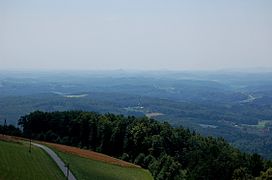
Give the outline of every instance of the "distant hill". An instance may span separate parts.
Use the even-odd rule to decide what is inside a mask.
[[[17,125],[17,120],[23,115],[38,110],[50,112],[76,110],[118,114],[140,117],[145,116],[155,118],[161,122],[165,121],[176,127],[182,126],[206,136],[222,137],[239,149],[246,152],[260,154],[263,158],[272,159],[272,82],[272,72],[243,72],[231,71],[205,72],[149,71],[131,72],[124,71],[106,72],[10,72],[0,72],[0,124],[4,124],[6,118],[8,124]],[[263,127],[258,125],[263,123]]]

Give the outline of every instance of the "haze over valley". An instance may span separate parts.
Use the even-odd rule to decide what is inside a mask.
[[[1,105],[0,116],[1,120],[7,119],[9,123],[16,125],[17,121],[21,116],[36,110],[51,111],[78,110],[120,114],[138,116],[147,116],[161,121],[165,121],[177,127],[182,126],[188,128],[204,135],[209,135],[223,137],[240,149],[249,152],[257,152],[267,158],[272,158],[270,150],[271,146],[272,106],[271,102],[272,96],[272,73],[222,72],[188,72],[166,71],[156,71],[150,72],[144,71],[126,72],[128,71],[116,70],[118,71],[96,72],[73,72],[65,71],[60,73],[56,72],[45,72],[41,73],[35,72],[2,72],[0,80],[1,84],[0,90],[1,90],[0,100]]]

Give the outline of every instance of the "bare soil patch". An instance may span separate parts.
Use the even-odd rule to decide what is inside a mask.
[[[11,142],[18,143],[22,143],[19,141],[24,139],[18,137],[5,135],[1,134],[0,135],[0,140],[2,141]],[[26,140],[25,138],[24,140]]]

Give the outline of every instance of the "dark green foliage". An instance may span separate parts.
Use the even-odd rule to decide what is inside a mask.
[[[220,138],[204,137],[183,128],[173,128],[167,123],[162,123],[145,117],[141,118],[137,118],[132,116],[126,117],[121,115],[105,114],[104,115],[92,112],[73,111],[61,112],[44,112],[36,111],[19,119],[18,124],[22,126],[24,135],[27,136],[31,135],[33,138],[71,145],[94,150],[132,162],[149,169],[155,179],[171,180],[180,179],[217,179],[226,180],[234,178],[241,179],[248,177],[259,176],[260,172],[265,170],[270,166],[268,162],[263,160],[259,155],[255,154],[251,155],[242,153],[228,144],[224,139]]]
[[[154,162],[150,165],[150,169],[154,178],[160,180],[168,180],[181,179],[185,178],[185,172],[183,171],[180,163],[176,161],[175,160],[174,158],[170,156],[165,154],[156,161],[152,161]]]
[[[17,136],[21,136],[22,134],[22,133],[19,128],[14,127],[16,126],[10,125],[3,125],[5,126],[0,125],[0,134],[10,135]]]
[[[232,178],[234,180],[253,180],[254,178],[250,175],[249,174],[247,169],[245,168],[237,168],[239,169],[235,169],[233,173]]]
[[[260,175],[260,171],[264,168],[263,165],[264,167],[263,161],[260,155],[256,154],[255,152],[250,158],[250,165],[249,167],[251,172],[253,176],[258,176]]]
[[[261,172],[261,176],[258,178],[256,179],[259,180],[272,180],[272,168],[269,168],[269,170],[268,168],[266,172]]]
[[[130,159],[128,154],[127,153],[123,153],[120,159],[124,160],[125,161],[129,161],[129,159]]]

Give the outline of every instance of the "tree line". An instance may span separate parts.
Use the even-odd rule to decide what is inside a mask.
[[[29,137],[39,140],[48,141],[88,149],[99,152],[125,160],[139,165],[145,168],[149,169],[155,179],[160,180],[191,179],[215,180],[244,179],[251,179],[268,177],[272,169],[269,169],[272,165],[271,161],[264,160],[260,155],[243,153],[229,144],[222,138],[203,137],[196,133],[181,127],[175,128],[164,122],[160,122],[146,117],[138,117],[109,114],[101,114],[93,112],[72,111],[58,112],[46,112],[36,111],[20,118],[18,123],[22,128],[22,136]]]

